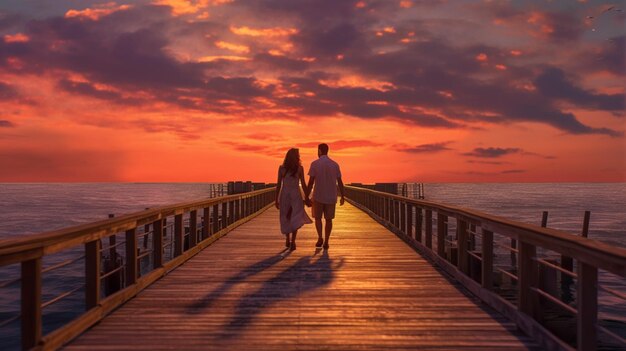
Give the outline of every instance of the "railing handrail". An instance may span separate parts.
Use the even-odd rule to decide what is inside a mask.
[[[543,227],[546,219],[545,212],[542,227],[511,220],[463,207],[410,198],[358,187],[347,187],[346,194],[349,201],[369,214],[443,269],[479,298],[517,324],[519,328],[535,339],[543,348],[559,350],[573,350],[570,344],[546,329],[542,323],[541,303],[547,301],[572,314],[576,321],[576,346],[579,351],[597,349],[599,333],[610,336],[613,341],[626,345],[625,339],[598,324],[598,308],[599,268],[622,278],[626,277],[626,249],[612,246],[602,242],[557,230]],[[562,301],[555,296],[542,274],[551,274],[539,265],[561,274],[561,287],[569,292],[570,278],[575,277],[576,304],[574,308],[568,301]],[[500,268],[495,261],[495,246],[501,246],[493,235],[511,239],[511,247],[503,245],[511,254],[511,272]],[[498,293],[502,283],[495,283],[494,275],[497,271],[516,282],[505,288],[517,292],[517,298],[514,303]],[[556,270],[554,264],[540,259],[542,254],[538,249],[547,249],[561,255],[561,266]],[[451,241],[448,223],[449,217],[456,220],[456,239]],[[475,246],[477,228],[480,228],[479,252]]]
[[[272,187],[251,192],[172,204],[131,213],[111,218],[50,231],[16,238],[0,239],[0,267],[6,265],[20,262],[25,260],[39,257],[64,250],[70,247],[79,245],[89,241],[106,237],[112,233],[120,232],[143,225],[151,223],[162,218],[204,208],[210,206],[233,200],[242,199],[272,191],[276,188]]]
[[[572,234],[559,230],[513,220],[475,210],[447,204],[430,201],[414,199],[360,187],[346,186],[346,188],[389,198],[420,206],[424,208],[461,217],[469,223],[478,225],[485,229],[491,230],[514,239],[519,239],[527,242],[568,256],[580,261],[588,263],[622,277],[626,277],[626,249],[612,246],[600,241]]]

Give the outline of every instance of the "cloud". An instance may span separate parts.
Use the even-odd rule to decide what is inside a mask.
[[[45,181],[117,181],[122,180],[120,170],[125,158],[121,153],[109,150],[108,151],[84,150],[65,148],[55,145],[54,150],[45,151],[13,148],[9,147],[0,150],[0,164],[2,168],[0,175],[0,181],[17,181],[22,182]]]
[[[329,149],[335,151],[355,148],[370,147],[374,147],[381,146],[380,143],[369,140],[363,140],[356,139],[354,140],[347,140],[325,141],[315,141],[297,144],[298,147],[303,148],[317,148],[320,143],[325,143],[329,145]]]
[[[1,81],[0,82],[0,101],[6,100],[10,100],[14,99],[18,97],[18,93],[16,89],[11,85],[8,84]]]
[[[191,21],[185,15],[195,13],[216,2],[167,1],[167,6],[138,5],[106,13],[95,20],[82,20],[80,16],[54,17],[30,21],[22,33],[30,39],[26,42],[0,42],[0,69],[18,74],[43,74],[60,71],[73,78],[60,81],[59,85],[64,91],[125,105],[141,105],[148,102],[170,104],[179,108],[237,116],[232,118],[264,117],[297,118],[303,116],[327,117],[348,115],[364,119],[392,119],[403,123],[431,128],[456,129],[484,128],[485,124],[504,124],[529,121],[549,125],[568,134],[602,134],[615,137],[623,135],[623,131],[582,123],[576,114],[564,111],[559,101],[593,110],[620,111],[625,103],[615,94],[601,94],[584,87],[580,78],[566,69],[547,68],[532,61],[519,61],[508,48],[485,44],[459,44],[429,30],[426,20],[419,17],[387,23],[399,11],[412,11],[440,5],[412,2],[412,8],[403,9],[398,2],[368,1],[357,7],[357,1],[308,0],[295,2],[288,0],[265,0],[251,3],[234,2],[222,7],[227,15],[234,10],[239,14],[228,23],[217,15],[215,20]],[[532,20],[531,28],[546,23],[554,28],[550,35],[575,41],[579,29],[566,27],[567,15],[544,13]],[[499,16],[528,21],[531,12],[501,5]],[[281,24],[258,21],[243,25],[247,16],[262,17],[271,14],[290,19]],[[352,85],[336,84],[329,76],[341,78],[358,76],[360,80]],[[181,53],[182,41],[196,39],[194,48]],[[535,82],[536,90],[520,89],[518,81]],[[129,99],[135,92],[141,92],[143,99]],[[97,9],[118,9],[117,5],[108,5]],[[280,43],[294,48],[287,50],[278,49]],[[234,51],[241,54],[235,57],[224,53]],[[177,5],[181,12],[171,15]],[[485,61],[475,60],[484,54]],[[386,83],[373,86],[374,81]]]
[[[508,148],[490,147],[485,148],[475,148],[472,152],[463,153],[463,155],[467,156],[485,158],[497,158],[508,155],[512,154],[516,154],[522,152],[522,150],[518,148]]]
[[[571,80],[567,78],[563,70],[552,67],[548,67],[535,79],[534,83],[540,93],[547,97],[564,100],[574,104],[598,110],[615,111],[624,111],[626,107],[623,94],[599,94],[593,93],[576,86]]]
[[[395,150],[408,153],[434,153],[444,151],[453,150],[447,146],[452,142],[439,142],[441,143],[423,144],[412,147],[405,146],[401,146]]]
[[[91,97],[99,99],[112,101],[121,104],[132,104],[136,105],[139,104],[139,100],[126,98],[116,91],[108,90],[99,88],[88,82],[74,81],[66,79],[63,79],[58,82],[58,87],[67,92]]]
[[[15,127],[15,124],[12,122],[8,120],[0,120],[0,128],[11,128]]]
[[[499,173],[503,174],[513,174],[526,173],[526,170],[518,169],[513,169],[509,170],[504,170]]]

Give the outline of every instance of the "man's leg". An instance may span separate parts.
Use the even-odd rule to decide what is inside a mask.
[[[316,244],[317,247],[321,247],[322,243],[323,245],[322,232],[322,218],[320,217],[316,217],[315,220],[315,224],[318,236],[318,240]]]
[[[332,225],[333,225],[332,219],[326,219],[325,228],[325,240],[324,247],[327,248],[328,248],[329,237],[330,237],[332,229]]]
[[[313,201],[312,213],[315,221],[315,225],[318,236],[318,240],[316,244],[316,247],[320,247],[323,245],[322,232],[322,225],[323,205],[319,203],[318,203],[314,200]]]

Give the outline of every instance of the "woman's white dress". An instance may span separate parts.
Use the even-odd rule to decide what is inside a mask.
[[[304,203],[302,194],[300,190],[298,172],[294,175],[285,171],[284,167],[280,166],[279,171],[283,174],[281,192],[279,199],[280,225],[282,234],[285,235],[293,232],[300,228],[305,224],[310,224],[312,221],[307,214],[304,208]]]

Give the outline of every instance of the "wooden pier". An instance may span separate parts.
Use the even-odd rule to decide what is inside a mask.
[[[367,350],[424,348],[477,349],[523,349],[537,345],[519,332],[514,324],[468,295],[460,285],[452,282],[393,234],[354,206],[347,204],[339,208],[330,250],[315,250],[316,233],[313,225],[305,226],[299,235],[297,251],[284,251],[284,240],[278,225],[278,210],[271,208],[253,220],[239,227],[151,286],[67,346],[67,350],[144,349],[150,350],[166,348],[178,349],[267,350]]]
[[[348,186],[349,203],[339,208],[328,252],[314,248],[314,225],[305,226],[299,233],[295,252],[284,250],[284,239],[278,232],[278,213],[273,207],[275,188],[158,208],[31,237],[0,242],[0,266],[21,262],[22,349],[189,349],[379,350],[384,349],[532,349],[595,350],[601,338],[623,343],[623,338],[598,323],[599,290],[624,299],[623,293],[598,284],[598,270],[622,279],[626,278],[626,250],[547,228],[521,223],[467,209]],[[46,335],[42,334],[42,308],[54,302],[42,300],[42,256],[83,245],[85,252],[85,311],[79,318]],[[111,274],[101,270],[102,253],[112,248],[101,246],[112,235],[122,235],[123,283],[121,290],[105,295],[100,282]],[[574,339],[568,340],[545,326],[541,311],[548,303],[570,313]],[[544,266],[571,282],[575,304],[543,290],[539,276]],[[539,253],[548,250],[570,257],[576,262],[574,271],[550,263]],[[516,256],[510,267],[503,267],[495,253],[505,249]],[[148,249],[142,252],[137,243],[149,237]],[[514,238],[519,246],[501,248]],[[501,296],[504,290],[515,298]]]

